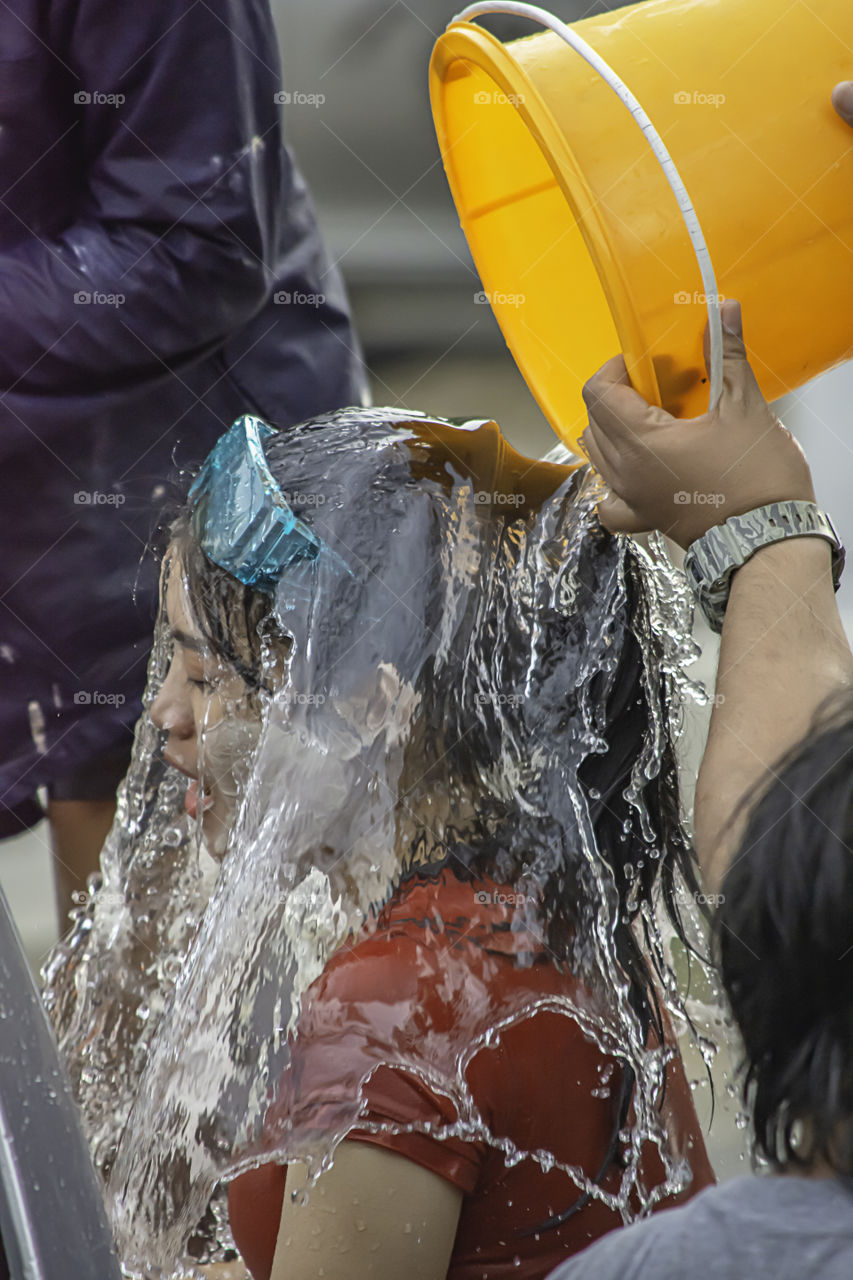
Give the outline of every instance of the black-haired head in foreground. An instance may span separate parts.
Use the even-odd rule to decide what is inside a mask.
[[[742,840],[721,887],[723,897],[715,921],[715,940],[725,988],[745,1044],[746,1094],[753,1107],[756,1151],[778,1171],[832,1173],[853,1184],[853,698],[851,694],[822,708],[810,734],[775,766],[773,778],[754,802]]]

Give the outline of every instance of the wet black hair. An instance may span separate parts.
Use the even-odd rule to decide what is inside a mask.
[[[772,779],[744,802],[750,813],[743,837],[724,877],[714,923],[714,945],[719,958],[723,983],[745,1046],[745,1096],[752,1106],[756,1153],[775,1169],[796,1172],[823,1162],[853,1190],[853,693],[833,697],[819,709],[810,734],[773,767]]]
[[[191,587],[187,597],[194,621],[212,653],[238,673],[252,695],[266,687],[263,665],[263,635],[276,632],[272,621],[270,597],[246,586],[206,556],[191,531],[189,513],[181,512],[171,524],[169,540],[174,569],[183,574]],[[280,644],[288,638],[280,632]]]
[[[691,953],[705,960],[682,913],[682,902],[693,901],[700,916],[709,916],[699,886],[696,857],[683,825],[677,765],[663,649],[650,619],[651,603],[638,552],[630,540],[614,538],[595,521],[587,534],[579,554],[577,574],[584,600],[592,601],[616,566],[624,590],[611,621],[616,664],[609,676],[599,672],[590,683],[589,702],[599,707],[598,728],[604,747],[585,758],[576,772],[588,804],[598,853],[612,874],[616,900],[613,905],[612,936],[617,959],[628,980],[628,998],[645,1040],[652,1031],[656,1044],[664,1045],[665,1029],[655,978],[665,985],[668,965],[658,932],[649,925],[648,909],[658,894],[689,961]],[[592,915],[578,916],[577,901],[594,910],[592,885],[570,879],[578,863],[566,858],[569,875],[555,876],[546,889],[547,944],[555,956],[565,956],[571,935],[593,926]],[[621,1131],[626,1127],[635,1092],[636,1074],[627,1060],[622,1063],[619,1085],[613,1092],[613,1129],[599,1166],[591,1181],[598,1186],[619,1158]],[[590,1192],[583,1192],[565,1209],[519,1234],[528,1236],[560,1228],[593,1200]],[[552,619],[543,669],[559,664],[562,630],[572,631],[572,621]],[[562,688],[563,726],[567,734],[578,713],[575,692],[568,683]],[[643,768],[652,722],[660,727],[658,767]],[[646,823],[628,796],[632,783]],[[646,949],[641,949],[635,928],[639,916]],[[663,1106],[667,1078],[663,1075],[657,1106]],[[542,840],[559,838],[543,827]],[[569,634],[564,634],[565,649],[573,647]],[[522,869],[517,865],[507,879]]]

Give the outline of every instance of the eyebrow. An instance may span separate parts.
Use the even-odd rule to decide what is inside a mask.
[[[171,639],[183,647],[187,648],[196,652],[206,652],[207,648],[203,641],[177,628],[171,628],[170,633]]]

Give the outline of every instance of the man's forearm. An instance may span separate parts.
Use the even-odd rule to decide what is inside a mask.
[[[734,574],[723,631],[715,707],[695,793],[696,848],[708,885],[719,883],[743,828],[728,823],[740,800],[770,778],[778,760],[807,733],[820,704],[836,691],[840,695],[853,687],[853,660],[836,607],[831,576],[831,546],[826,539],[806,535],[762,547]],[[590,459],[610,490],[597,507],[602,524],[612,532],[632,532],[654,528],[664,530],[685,550],[709,530],[707,505],[683,500],[691,491],[718,494],[712,520],[715,524],[782,500],[815,503],[814,487],[804,452],[764,398],[747,357],[739,303],[728,298],[722,305],[724,389],[717,407],[698,418],[682,422],[644,400],[631,385],[624,357],[608,361],[583,388],[590,421],[584,433]],[[710,334],[706,329],[706,363],[710,374]]]
[[[717,888],[742,832],[745,814],[733,826],[727,823],[739,800],[769,776],[780,757],[807,733],[816,709],[829,694],[853,687],[853,657],[842,626],[832,586],[830,545],[823,539],[808,536],[763,547],[734,576],[722,635],[715,704],[697,785],[695,807],[695,844],[707,886]]]

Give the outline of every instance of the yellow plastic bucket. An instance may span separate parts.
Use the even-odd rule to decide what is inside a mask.
[[[581,396],[582,383],[610,356],[623,350],[633,384],[649,400],[682,417],[699,416],[709,405],[702,349],[706,313],[719,324],[718,301],[731,295],[743,301],[751,359],[764,394],[773,400],[853,355],[853,132],[836,117],[829,98],[835,82],[853,77],[853,0],[795,0],[788,8],[774,0],[650,0],[563,28],[602,59],[622,88],[618,91],[554,29],[503,44],[472,20],[454,20],[434,47],[430,69],[432,110],[448,180],[482,285],[524,378],[557,433],[572,449],[587,420]],[[690,231],[662,162],[644,134],[645,111],[689,197],[698,227]],[[475,8],[550,18],[527,5],[497,4]],[[716,298],[707,296],[708,269],[697,246],[704,239],[716,277]]]

